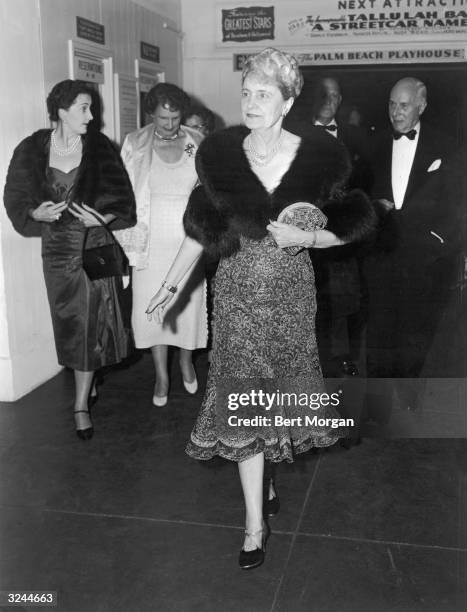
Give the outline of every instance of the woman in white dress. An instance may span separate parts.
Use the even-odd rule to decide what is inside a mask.
[[[198,131],[181,125],[181,118],[189,100],[187,94],[173,84],[159,83],[149,91],[145,100],[146,112],[153,118],[153,123],[128,135],[123,143],[122,156],[135,192],[137,204],[137,223],[135,227],[119,233],[119,239],[133,267],[133,302],[132,323],[136,348],[151,348],[156,376],[153,398],[153,405],[160,406],[166,405],[169,388],[169,379],[167,367],[168,346],[179,347],[179,363],[185,389],[190,393],[196,393],[198,385],[192,361],[192,350],[206,347],[207,336],[206,291],[203,268],[201,264],[176,288],[177,294],[172,307],[166,311],[162,326],[154,326],[148,321],[145,311],[149,300],[163,280],[170,265],[184,239],[183,216],[189,196],[198,180],[195,168],[195,155],[202,136]]]

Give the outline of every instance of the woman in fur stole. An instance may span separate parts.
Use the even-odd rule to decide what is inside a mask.
[[[293,454],[333,444],[347,432],[340,425],[336,408],[339,399],[326,397],[315,337],[316,302],[313,270],[307,248],[325,248],[364,238],[375,226],[375,214],[365,195],[357,191],[344,196],[341,190],[348,176],[349,162],[343,147],[329,135],[317,132],[304,140],[282,129],[282,121],[300,92],[303,80],[294,57],[271,48],[247,59],[242,76],[241,109],[245,126],[231,127],[207,137],[200,146],[197,157],[198,174],[202,185],[193,190],[185,215],[186,238],[161,287],[149,304],[147,312],[157,324],[181,281],[205,249],[209,254],[220,256],[214,304],[213,354],[204,400],[187,448],[188,454],[201,460],[218,455],[237,462],[246,506],[246,527],[244,544],[239,559],[240,568],[249,569],[262,565],[269,528],[263,518],[276,496],[272,482],[268,482],[268,490],[263,510],[263,483],[264,461],[292,461]],[[296,202],[314,203],[327,228],[308,231],[275,220],[284,208]]]
[[[111,240],[96,216],[113,230],[132,226],[136,220],[134,196],[128,176],[118,153],[106,136],[87,126],[93,118],[91,111],[93,91],[82,81],[65,80],[54,86],[46,101],[51,121],[56,122],[55,130],[41,129],[22,141],[15,150],[9,168],[4,194],[6,209],[15,229],[24,236],[42,236],[43,267],[51,313],[57,354],[59,363],[74,370],[75,386],[74,414],[77,436],[83,440],[91,439],[93,431],[88,407],[98,398],[93,377],[99,368],[119,362],[126,357],[132,345],[130,321],[121,302],[122,278],[106,278],[90,281],[82,267],[82,253],[84,244],[88,248],[105,244]]]

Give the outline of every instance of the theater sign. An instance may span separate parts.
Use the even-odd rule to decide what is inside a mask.
[[[365,64],[398,64],[413,63],[466,62],[466,49],[462,47],[428,47],[417,47],[412,45],[408,48],[399,48],[393,47],[381,49],[342,49],[331,51],[322,50],[305,53],[295,53],[300,65]]]
[[[350,63],[361,64],[465,62],[467,50],[467,0],[276,0],[275,3],[262,4],[258,2],[254,6],[218,5],[218,47],[243,47],[243,55],[254,51],[256,47],[275,46],[292,52],[298,56],[302,65]],[[261,38],[253,33],[255,20],[249,19],[252,15],[266,17],[272,26],[268,31],[261,30]],[[231,28],[244,29],[243,33],[235,32],[226,37],[226,25]],[[257,22],[261,25],[267,23],[264,19]]]
[[[467,0],[283,0],[263,6],[240,7],[231,4],[218,6],[219,33],[223,35],[222,42],[229,43],[241,41],[253,43],[268,40],[275,40],[277,44],[295,45],[325,42],[389,42],[409,38],[419,37],[425,40],[436,40],[454,36],[465,41],[467,33]]]
[[[287,30],[283,34],[291,41],[297,43],[332,39],[338,42],[342,39],[369,40],[383,42],[387,39],[399,39],[419,37],[434,39],[447,34],[455,34],[460,37],[467,35],[467,2],[460,0],[337,0],[325,1],[315,0],[308,4],[308,10],[303,13],[299,3],[291,2],[288,10],[289,16],[285,25]]]

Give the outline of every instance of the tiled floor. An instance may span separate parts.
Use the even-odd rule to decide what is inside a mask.
[[[203,394],[190,397],[182,390],[179,373],[175,373],[169,404],[162,409],[151,406],[152,366],[147,353],[129,367],[108,372],[93,414],[96,433],[91,442],[82,442],[74,435],[71,412],[72,376],[66,371],[15,404],[0,404],[1,498],[0,589],[57,591],[59,612],[234,611],[314,612],[459,611],[467,610],[467,441],[460,439],[421,439],[389,440],[369,438],[349,451],[336,447],[325,452],[298,457],[294,464],[279,466],[277,477],[282,506],[279,516],[271,520],[272,533],[264,566],[247,573],[237,567],[237,555],[242,542],[243,510],[236,465],[221,460],[199,463],[186,456],[183,450]],[[446,386],[433,384],[427,397],[432,404],[452,391]],[[204,383],[207,357],[198,356],[198,369]]]

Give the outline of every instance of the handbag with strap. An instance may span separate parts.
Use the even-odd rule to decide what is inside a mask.
[[[107,226],[98,216],[91,212],[91,213],[105,229],[113,241],[108,244],[86,249],[86,244],[87,234],[84,242],[82,256],[82,266],[88,277],[91,281],[104,278],[129,275],[129,264],[127,256],[114,236]]]

